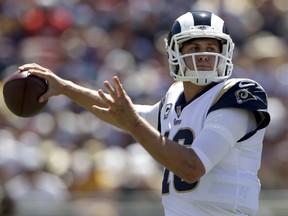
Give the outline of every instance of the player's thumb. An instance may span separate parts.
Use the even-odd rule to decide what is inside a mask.
[[[41,103],[48,101],[49,97],[47,93],[46,93],[42,95],[41,95],[38,100],[40,104]]]

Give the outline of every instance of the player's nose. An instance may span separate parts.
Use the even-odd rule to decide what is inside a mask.
[[[198,55],[197,58],[198,61],[208,61],[209,60],[209,56],[207,55]]]

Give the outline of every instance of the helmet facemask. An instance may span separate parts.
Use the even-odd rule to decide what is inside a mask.
[[[189,29],[170,36],[169,41],[167,40],[165,41],[166,45],[166,49],[168,54],[168,60],[170,72],[171,76],[177,81],[189,81],[197,85],[203,86],[209,84],[213,82],[220,82],[226,79],[231,76],[232,71],[233,67],[232,60],[234,45],[229,35],[218,31],[214,27],[210,26],[198,25],[200,26],[190,26]],[[201,39],[203,38],[210,38],[219,40],[221,47],[221,53],[205,52],[201,52],[185,54],[181,54],[181,49],[184,43],[190,40],[197,39]],[[196,62],[196,58],[200,56],[206,56],[214,59],[214,65],[210,69],[206,68],[205,69],[197,68]],[[186,63],[189,58],[193,66],[189,68]]]

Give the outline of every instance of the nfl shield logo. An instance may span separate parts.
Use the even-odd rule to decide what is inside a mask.
[[[181,106],[177,106],[176,108],[176,112],[178,119],[179,117],[180,116],[182,111]]]

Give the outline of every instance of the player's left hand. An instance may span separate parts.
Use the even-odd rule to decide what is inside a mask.
[[[108,107],[104,107],[93,105],[92,108],[92,113],[100,119],[113,125],[129,132],[133,130],[138,122],[140,117],[134,108],[131,98],[127,94],[122,85],[122,84],[117,76],[114,76],[113,79],[114,87],[107,81],[104,82],[104,86],[111,97],[104,93],[102,89],[99,89],[98,92],[99,96],[101,97],[103,101]]]

